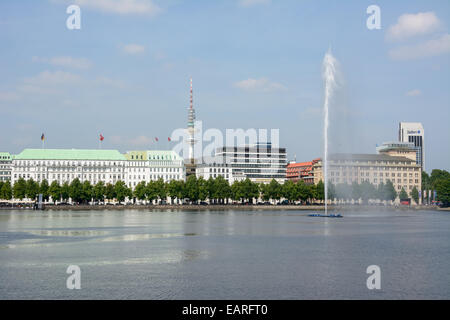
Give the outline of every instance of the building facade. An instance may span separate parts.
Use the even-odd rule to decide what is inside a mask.
[[[143,181],[148,182],[154,180],[162,179],[166,182],[173,180],[185,180],[186,174],[183,158],[178,155],[175,151],[151,150],[145,151],[130,151],[123,155],[126,159],[126,177],[125,182],[129,187],[134,188],[138,183]]]
[[[314,184],[313,165],[313,164],[319,160],[320,159],[315,159],[315,160],[308,162],[294,163],[290,163],[287,165],[286,174],[286,178],[287,180],[291,180],[295,182],[302,180],[306,183],[309,184]]]
[[[216,178],[221,176],[228,181],[230,185],[237,181],[241,181],[246,179],[245,173],[235,170],[231,165],[224,163],[204,163],[197,165],[196,171],[196,178],[202,178],[206,180],[210,178]]]
[[[393,141],[395,142],[384,142],[380,147],[379,145],[376,149],[378,154],[383,154],[392,156],[403,157],[416,161],[417,153],[417,149],[414,145],[413,143],[407,142],[397,142]]]
[[[77,177],[81,182],[88,181],[93,185],[102,180],[105,184],[109,183],[113,184],[120,180],[125,180],[126,159],[118,150],[93,150],[71,149],[26,149],[12,159],[11,182],[15,183],[18,179],[23,178],[26,180],[32,179],[38,182],[42,182],[45,178],[50,184],[55,180],[61,184],[65,182],[71,183]]]
[[[406,157],[400,157],[381,154],[334,154],[329,156],[329,181],[334,184],[351,184],[355,182],[359,184],[366,181],[376,185],[390,181],[392,182],[396,191],[399,192],[403,188],[409,194],[414,187],[421,191],[421,166],[416,163],[415,159],[411,159]]]
[[[416,163],[421,166],[422,170],[425,170],[425,144],[424,129],[421,123],[415,122],[399,122],[399,142],[406,142],[413,143],[416,150]]]
[[[277,180],[279,183],[283,183],[286,179],[286,175],[287,157],[285,148],[272,148],[271,143],[265,143],[251,146],[235,147],[223,147],[216,149],[215,158],[217,163],[225,163],[231,166],[234,172],[240,172],[252,181],[259,183],[268,183],[273,179]]]
[[[0,152],[0,181],[10,181],[11,179],[12,155],[6,152]]]

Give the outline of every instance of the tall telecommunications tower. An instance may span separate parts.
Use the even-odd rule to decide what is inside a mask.
[[[194,162],[194,146],[196,142],[194,138],[195,130],[195,110],[193,107],[193,93],[192,78],[190,78],[190,105],[188,109],[188,123],[187,127],[188,137],[187,142],[189,146],[189,153],[188,157],[189,159],[188,163],[192,164],[193,166]]]

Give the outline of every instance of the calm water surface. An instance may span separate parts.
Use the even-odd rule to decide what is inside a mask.
[[[39,212],[0,211],[0,299],[450,299],[450,213],[430,211],[372,211],[367,212],[348,212],[343,219],[309,218],[306,212],[286,211],[52,211]],[[366,286],[366,267],[376,264],[381,268],[381,290],[368,290]],[[68,265],[78,265],[81,269],[81,290],[67,290],[66,285]]]

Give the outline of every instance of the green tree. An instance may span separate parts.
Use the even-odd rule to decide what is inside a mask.
[[[66,181],[61,187],[61,199],[66,202],[69,200],[70,196],[70,186],[68,182]]]
[[[26,181],[26,197],[32,199],[30,200],[35,200],[37,196],[39,193],[39,183],[35,182],[32,178]]]
[[[217,190],[216,179],[215,179],[212,177],[210,177],[206,182],[207,193],[207,197],[210,201],[210,203],[215,203],[217,198]]]
[[[215,198],[217,198],[218,199],[220,203],[225,203],[223,202],[231,197],[231,188],[228,181],[222,176],[218,176],[215,180]]]
[[[203,177],[199,177],[201,178],[197,179],[198,191],[198,200],[203,201],[208,197],[208,187],[207,182]]]
[[[79,179],[77,178],[76,178],[71,182],[69,190],[69,195],[73,202],[77,203],[81,203],[83,201],[84,197],[83,192],[83,188],[81,183]]]
[[[45,179],[40,183],[39,191],[43,196],[43,200],[48,202],[50,194],[49,193],[49,185],[47,180]]]
[[[385,184],[382,182],[380,182],[377,187],[376,191],[376,195],[377,199],[383,200],[382,201],[386,199],[385,190]]]
[[[91,201],[93,197],[93,188],[90,182],[90,181],[87,180],[83,182],[82,187],[82,201],[86,203]]]
[[[156,190],[156,194],[159,200],[157,201],[161,202],[161,201],[166,199],[167,195],[167,190],[166,185],[163,179],[161,178],[156,181],[154,186]]]
[[[423,170],[421,174],[422,182],[422,190],[430,190],[431,188],[430,176],[424,171]]]
[[[241,181],[235,180],[231,186],[232,195],[232,199],[236,201],[243,201],[244,197],[244,194],[242,184],[243,181]]]
[[[59,184],[58,181],[54,180],[51,184],[49,188],[49,194],[51,197],[53,202],[56,204],[56,201],[58,201],[61,199],[62,195],[62,189]]]
[[[27,185],[25,180],[21,177],[14,183],[13,190],[13,192],[14,198],[22,200],[22,199],[26,197],[27,189]]]
[[[116,198],[116,191],[114,185],[113,185],[110,183],[108,183],[105,187],[105,198],[111,201]]]
[[[137,184],[134,189],[134,196],[137,199],[141,201],[146,200],[147,196],[146,183],[147,182],[143,181]]]
[[[291,180],[287,180],[282,186],[282,196],[285,198],[291,203],[294,201],[298,199],[298,189],[296,188],[296,184]]]
[[[412,189],[410,194],[412,199],[414,200],[416,204],[419,204],[419,193],[416,187],[414,185],[413,189]]]
[[[296,200],[301,200],[299,201],[305,202],[309,199],[310,199],[314,198],[314,194],[313,190],[315,190],[315,186],[313,185],[307,185],[303,180],[299,180],[295,185],[295,190]]]
[[[443,179],[437,180],[435,184],[435,188],[437,193],[437,199],[442,202],[442,206],[445,207],[449,207],[450,205],[450,178],[446,178],[448,179]]]
[[[386,198],[383,200],[393,201],[396,199],[397,195],[397,193],[393,184],[391,180],[388,180],[385,185],[385,189],[384,193]]]
[[[187,198],[192,202],[197,202],[199,198],[199,188],[197,179],[195,175],[190,175],[187,179],[185,184],[186,192],[186,198]]]
[[[149,181],[146,186],[146,191],[147,199],[152,202],[157,199],[158,199],[158,192],[157,188],[156,181]]]
[[[259,188],[258,184],[253,182],[248,178],[245,179],[245,180],[241,182],[242,194],[243,192],[243,198],[248,200],[249,202],[253,202],[253,199],[259,197]],[[278,183],[280,198],[281,196],[281,187]]]
[[[105,197],[105,185],[103,181],[98,181],[93,188],[92,194],[95,201],[98,201],[103,202]]]
[[[376,189],[374,185],[367,181],[363,181],[360,185],[360,196],[364,203],[368,203],[369,199],[372,199],[376,197]]]
[[[282,196],[282,186],[274,179],[272,179],[268,186],[268,190],[269,196],[270,198],[276,201],[279,201]]]
[[[125,183],[125,182],[118,180],[114,186],[114,190],[116,195],[116,199],[118,200],[119,204],[123,202],[126,198],[127,197],[132,197],[132,194],[131,189],[129,189]]]
[[[270,200],[270,196],[269,191],[268,184],[261,183],[259,186],[259,190],[261,197],[264,201],[268,201]]]
[[[402,201],[404,200],[408,200],[409,198],[407,192],[403,189],[405,188],[402,188],[399,195],[399,199]]]
[[[171,180],[168,185],[167,187],[168,195],[171,197],[172,205],[175,198],[180,201],[184,198],[184,181],[182,180]]]
[[[444,170],[437,169],[433,169],[430,176],[430,189],[434,190],[438,181],[448,179],[450,179],[450,174],[448,171]]]
[[[325,200],[324,199],[324,184],[321,179],[315,187],[315,196],[316,200],[321,201]]]
[[[10,181],[7,181],[3,183],[0,190],[0,197],[1,199],[10,200],[12,197],[12,189]]]

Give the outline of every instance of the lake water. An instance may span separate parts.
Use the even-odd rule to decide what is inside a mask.
[[[0,299],[450,299],[450,213],[433,211],[383,211],[375,209],[367,212],[348,212],[343,219],[328,219],[307,217],[305,211],[74,211],[0,211]],[[68,265],[78,265],[81,270],[81,290],[69,290],[66,286]],[[378,265],[381,269],[381,290],[368,290],[366,268],[371,265]]]

